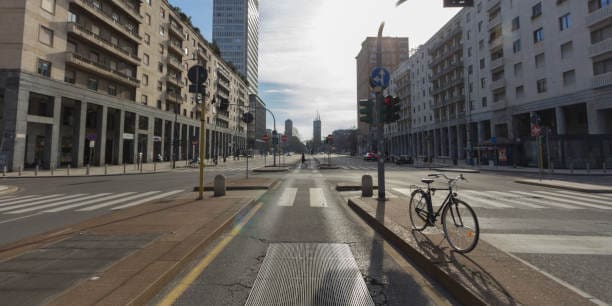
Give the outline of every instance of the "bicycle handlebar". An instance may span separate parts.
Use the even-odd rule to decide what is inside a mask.
[[[459,174],[458,176],[454,178],[450,178],[446,175],[442,173],[432,173],[427,175],[430,177],[435,177],[437,178],[441,176],[448,180],[448,184],[450,185],[455,182],[459,180],[463,180],[467,181],[467,179],[462,175],[464,174]]]

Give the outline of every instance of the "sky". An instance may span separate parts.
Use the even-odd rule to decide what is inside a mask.
[[[410,48],[415,48],[426,41],[452,17],[459,9],[442,8],[442,0],[409,0],[399,7],[395,7],[396,0],[260,0],[259,75],[259,96],[276,115],[278,132],[284,132],[284,119],[292,119],[303,140],[312,139],[312,122],[318,110],[322,121],[322,135],[330,134],[337,129],[353,128],[357,125],[356,104],[356,57],[366,36],[376,36],[379,24],[385,21],[384,36],[409,37]],[[212,41],[212,0],[169,0],[191,16],[195,25],[199,27],[206,38]],[[267,126],[272,128],[272,120],[269,116]]]

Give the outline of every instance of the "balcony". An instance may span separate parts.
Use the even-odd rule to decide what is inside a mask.
[[[168,83],[169,83],[178,87],[185,87],[185,82],[179,78],[178,78],[174,76],[168,75],[166,79]]]
[[[70,0],[74,3],[78,5],[85,10],[97,18],[105,22],[112,27],[117,31],[121,33],[126,37],[130,39],[139,44],[141,43],[141,38],[138,34],[136,26],[131,26],[123,24],[116,20],[107,12],[103,11],[101,7],[97,6],[90,0]]]
[[[167,46],[168,44],[168,50],[171,51],[172,51],[178,55],[183,56],[184,52],[182,48],[182,44],[180,42],[169,40]]]
[[[588,15],[585,18],[586,25],[589,27],[593,26],[608,19],[612,17],[612,5],[607,5],[607,6],[592,12]]]
[[[458,77],[460,78],[456,78],[446,83],[442,83],[439,87],[433,89],[432,94],[433,96],[442,92],[458,85],[463,84],[464,80],[462,77]]]
[[[489,20],[488,25],[488,29],[490,30],[501,24],[501,13],[498,13],[493,19]]]
[[[181,64],[181,60],[180,62],[178,59],[172,57],[168,57],[167,61],[167,65],[170,66],[175,69],[182,72],[183,68]]]
[[[499,6],[501,2],[501,0],[489,0],[486,6],[486,10],[489,11],[496,7],[497,6]]]
[[[592,87],[595,88],[599,88],[607,86],[612,85],[612,72],[608,72],[608,73],[601,74],[599,75],[595,75],[592,80]]]
[[[589,55],[590,57],[594,57],[610,51],[612,51],[612,38],[608,38],[608,39],[602,41],[594,44],[589,47]]]
[[[183,40],[185,39],[185,35],[182,28],[177,24],[173,22],[169,22],[168,24],[168,28],[169,32],[181,38],[181,40]]]
[[[178,104],[183,102],[183,99],[180,93],[175,93],[175,92],[170,90],[166,90],[165,92],[165,96],[166,102],[170,102],[173,103]]]
[[[92,32],[81,25],[70,21],[67,25],[67,29],[69,33],[72,33],[89,42],[95,45],[104,49],[112,54],[120,57],[126,61],[134,65],[140,65],[141,59],[137,55],[133,54],[126,50],[125,50],[102,37]]]
[[[72,52],[66,52],[66,63],[74,65],[91,73],[120,82],[126,85],[133,87],[140,87],[140,81],[133,77],[119,71],[112,69],[111,67],[99,62],[95,62],[87,58]]]
[[[491,70],[494,70],[501,67],[503,68],[504,66],[504,58],[502,57],[495,59],[491,61]]]
[[[135,7],[134,4],[131,3],[126,0],[116,0],[112,1],[116,6],[122,9],[125,13],[129,15],[133,18],[140,23],[142,23],[142,19],[144,18],[140,15],[139,11],[139,7]]]
[[[505,80],[506,79],[502,77],[497,80],[493,81],[490,86],[491,91],[492,90],[495,90],[500,88],[505,87],[506,83]]]
[[[490,49],[494,49],[502,46],[502,40],[501,36],[494,39],[490,40],[489,39],[489,43]]]
[[[432,79],[437,79],[446,74],[454,70],[463,68],[463,62],[461,61],[460,61],[450,64],[438,72],[432,75]]]

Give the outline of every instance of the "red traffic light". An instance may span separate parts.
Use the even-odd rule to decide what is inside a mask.
[[[268,140],[269,139],[267,134],[264,134],[261,138],[262,141],[267,142]]]
[[[390,95],[386,96],[384,98],[384,104],[388,104],[387,105],[392,103],[393,99],[394,98]]]

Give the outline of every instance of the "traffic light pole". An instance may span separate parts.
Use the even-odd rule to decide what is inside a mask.
[[[383,106],[383,97],[382,88],[379,88],[376,93],[376,97],[375,110],[376,108],[375,125],[377,128],[377,137],[378,143],[377,147],[378,155],[378,200],[385,200],[385,176],[384,161],[385,157],[381,153],[382,148],[384,148],[384,134]],[[376,63],[377,67],[382,67],[382,34],[384,26],[384,21],[380,26],[378,32],[377,44]]]

